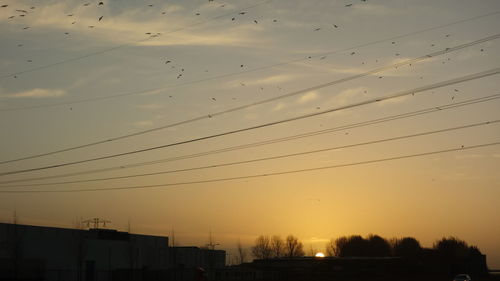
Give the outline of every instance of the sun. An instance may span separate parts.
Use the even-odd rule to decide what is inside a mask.
[[[320,258],[324,258],[325,257],[324,253],[320,252],[319,252],[315,254],[315,257]]]

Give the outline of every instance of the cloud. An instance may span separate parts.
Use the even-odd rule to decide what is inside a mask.
[[[259,46],[262,41],[258,36],[251,36],[254,31],[261,29],[261,27],[250,24],[233,25],[223,29],[215,28],[207,28],[207,25],[218,24],[217,20],[212,23],[212,18],[202,18],[193,22],[192,14],[175,13],[185,8],[178,5],[170,5],[153,9],[144,9],[144,7],[135,7],[129,6],[125,9],[117,11],[108,7],[97,7],[91,6],[83,8],[64,1],[56,3],[40,6],[23,19],[26,25],[38,29],[54,29],[68,31],[73,37],[76,32],[93,38],[95,42],[103,41],[119,43],[135,44],[143,46],[201,45],[226,46]],[[14,21],[0,20],[0,22],[15,25]],[[165,11],[168,15],[159,16],[158,10]],[[149,34],[145,33],[151,33],[155,38],[148,38]],[[104,18],[99,21],[100,15]],[[194,28],[204,26],[205,28]]]
[[[287,107],[287,105],[285,103],[281,102],[280,102],[272,108],[272,111],[279,111]]]
[[[313,100],[315,100],[320,97],[319,96],[316,91],[311,91],[306,93],[297,99],[297,103],[301,104],[309,102]]]
[[[62,90],[52,89],[45,89],[35,88],[35,89],[9,94],[2,94],[0,97],[9,98],[51,98],[58,97],[62,96],[66,94],[66,92]]]

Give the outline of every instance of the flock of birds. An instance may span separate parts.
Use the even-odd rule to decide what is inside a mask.
[[[175,59],[171,58],[166,58],[163,60],[165,65],[169,65],[173,69],[178,69],[176,75],[176,79],[180,79],[184,77],[185,71],[185,67],[180,64],[175,63]],[[36,6],[31,6],[27,8],[14,8],[13,10],[16,14],[8,17],[8,19],[13,19],[16,17],[25,17],[36,10]],[[105,6],[105,1],[99,1],[94,4],[90,2],[82,4],[83,7],[87,7],[93,5],[100,7]],[[162,35],[162,32],[146,32],[145,35],[148,35],[148,38],[154,38]],[[246,15],[248,11],[238,11],[236,15],[231,17],[231,21],[236,21],[237,17]],[[104,20],[104,15],[100,15],[96,16],[96,24]],[[341,28],[339,24],[335,23],[336,24],[329,24],[329,28],[337,29]],[[311,31],[318,32],[325,29],[324,25],[319,27],[316,27]],[[9,8],[10,4],[1,4],[0,8],[5,9]],[[353,51],[347,54],[353,56],[358,55],[357,51]],[[76,18],[76,14],[71,13],[66,16]],[[238,64],[240,69],[244,69],[246,65],[242,64]],[[352,7],[353,3],[345,4],[346,8]],[[255,24],[259,24],[258,19],[251,19]],[[92,29],[96,27],[96,25],[88,25],[88,28]],[[324,55],[319,58],[319,60],[323,60],[328,57]],[[33,63],[33,58],[25,60],[29,63]],[[450,57],[441,62],[443,64],[450,60]],[[200,16],[201,12],[195,12],[194,16]],[[26,30],[30,28],[30,26],[25,26],[21,29]],[[393,54],[397,57],[401,56],[400,52]],[[219,7],[223,8],[227,4],[219,4]],[[76,19],[71,22],[72,25],[77,24]],[[17,44],[17,47],[23,47],[25,44]],[[276,19],[272,19],[273,24],[279,21]],[[397,41],[393,41],[389,44],[396,45]],[[245,82],[240,82],[240,86],[245,86]],[[148,7],[154,7],[154,4],[147,4]],[[449,38],[451,34],[447,34],[443,37]],[[369,62],[361,61],[363,66]],[[314,56],[307,56],[307,59],[312,59]],[[168,12],[161,11],[162,16]],[[433,43],[429,46],[434,47],[437,45]],[[19,75],[14,75],[13,78],[17,79]],[[214,0],[207,0],[210,2],[215,4]],[[264,90],[263,86],[259,86],[260,90]],[[383,78],[383,76],[378,76],[379,80]],[[69,35],[69,32],[64,32],[65,35]],[[367,0],[359,0],[362,2],[367,2]],[[282,87],[276,87],[281,91]],[[212,98],[212,101],[216,101],[216,98]],[[423,75],[419,77],[423,80]],[[484,48],[479,51],[483,52]],[[378,58],[375,63],[379,62]],[[456,97],[452,96],[452,100]],[[204,71],[208,73],[208,70]]]

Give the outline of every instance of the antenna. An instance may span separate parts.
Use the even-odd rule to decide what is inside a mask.
[[[107,223],[111,223],[111,221],[98,218],[92,218],[94,219],[83,220],[82,223],[87,223],[87,228],[91,229],[90,228],[91,223],[93,225],[92,229],[100,229],[99,227],[102,223],[102,227],[105,228]]]
[[[207,244],[206,245],[207,248],[213,250],[216,248],[214,247],[220,245],[219,243],[215,243],[213,239],[211,229],[209,231],[209,243]]]

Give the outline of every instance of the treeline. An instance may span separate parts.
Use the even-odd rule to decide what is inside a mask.
[[[389,257],[420,258],[426,253],[432,252],[441,258],[449,260],[466,258],[472,256],[478,256],[482,255],[479,249],[474,246],[470,246],[464,241],[454,237],[446,237],[436,241],[431,249],[427,249],[423,248],[418,240],[412,237],[386,239],[376,235],[369,235],[365,237],[358,235],[353,235],[349,236],[344,236],[331,240],[326,244],[325,251],[326,256],[345,257]],[[251,251],[254,257],[258,259],[263,259],[289,257],[300,257],[305,256],[303,244],[299,239],[292,235],[287,236],[284,240],[278,235],[270,236],[261,235],[256,239]]]

